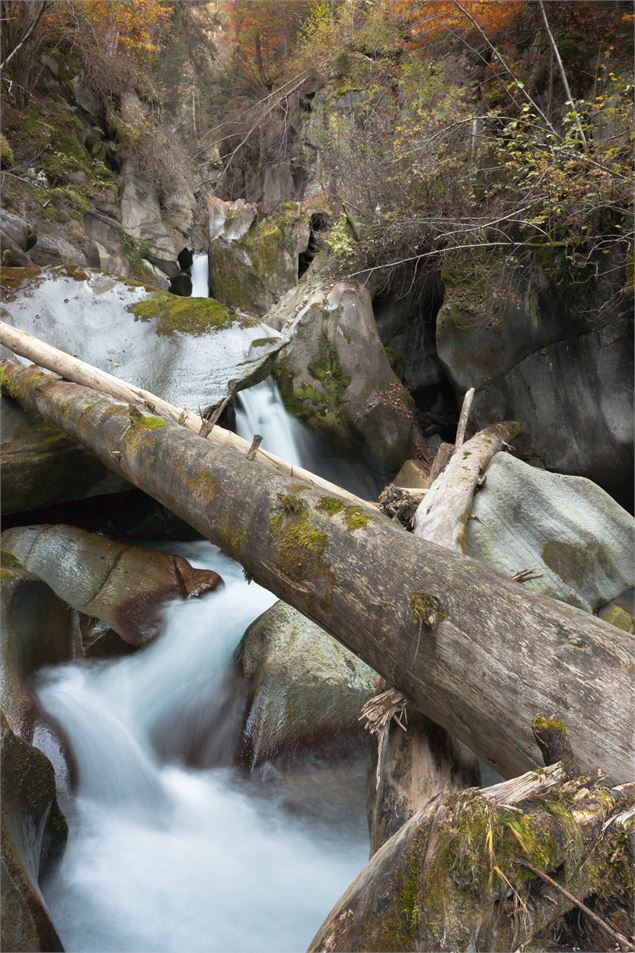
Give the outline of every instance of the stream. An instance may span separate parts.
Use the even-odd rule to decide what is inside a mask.
[[[71,830],[63,859],[42,890],[65,949],[71,953],[175,953],[259,951],[301,953],[334,903],[367,861],[368,849],[364,794],[365,766],[363,758],[338,765],[309,756],[287,773],[269,764],[249,776],[231,765],[240,712],[232,708],[230,671],[234,653],[247,626],[276,601],[272,594],[245,579],[241,567],[208,542],[163,545],[198,566],[219,571],[226,585],[206,598],[171,605],[166,611],[163,633],[155,643],[133,655],[110,661],[80,661],[41,672],[38,689],[40,704],[66,732],[77,768],[77,786],[63,806]],[[249,440],[256,431],[263,436],[263,446],[294,463],[314,468],[321,460],[332,478],[338,464],[284,408],[271,379],[240,394],[236,429]],[[197,255],[193,266],[194,291],[207,296],[207,256]],[[343,461],[339,479],[361,490],[368,482],[353,464]],[[199,754],[194,768],[188,755],[194,742]],[[204,758],[199,749],[202,738],[208,739]]]

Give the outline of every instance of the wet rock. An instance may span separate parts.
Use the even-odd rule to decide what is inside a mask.
[[[360,733],[359,712],[370,693],[373,671],[319,627],[284,602],[278,602],[248,627],[238,650],[238,666],[249,683],[249,701],[243,728],[245,761],[252,768],[283,753],[289,753],[321,741],[346,740]]]
[[[67,501],[83,499],[91,496],[116,493],[128,486],[127,482],[109,472],[98,459],[62,432],[27,413],[14,401],[2,395],[1,400],[0,443],[0,464],[2,471],[1,512],[5,515],[22,512]]]
[[[413,428],[413,401],[392,370],[378,336],[369,292],[357,282],[331,282],[318,278],[302,282],[267,315],[267,321],[280,328],[291,341],[278,360],[276,375],[287,410],[304,418],[310,426],[339,438],[346,443],[358,441],[369,463],[383,473],[394,472],[408,456]]]
[[[214,197],[209,202],[210,230],[209,260],[210,264],[210,279],[214,296],[227,305],[257,314],[264,314],[298,281],[299,255],[308,249],[310,235],[310,214],[297,202],[289,202],[279,211],[256,222],[256,208],[242,201],[226,203]]]
[[[195,569],[182,557],[158,551],[150,551],[123,545],[73,527],[59,525],[22,527],[6,530],[1,537],[2,547],[18,559],[29,572],[46,582],[61,599],[83,613],[100,619],[132,645],[142,645],[156,637],[160,630],[162,610],[168,601],[200,596],[217,588],[222,579],[213,571]]]
[[[193,256],[192,252],[189,248],[185,247],[178,253],[177,260],[182,271],[188,271],[191,269],[193,262]]]
[[[1,808],[2,830],[1,949],[8,951],[62,951],[63,947],[50,919],[39,885],[40,880],[50,871],[63,852],[68,832],[66,821],[57,803],[54,775],[51,764],[42,753],[14,735],[4,715],[0,713],[2,804]]]
[[[217,405],[229,394],[268,375],[273,359],[286,339],[256,318],[235,312],[211,298],[184,298],[89,270],[57,268],[49,270],[12,269],[12,290],[4,304],[6,312],[4,320],[71,354],[81,354],[83,360],[152,392],[177,406],[204,409]]]
[[[0,704],[15,732],[31,742],[39,722],[37,707],[31,688],[31,679],[35,671],[44,666],[60,664],[71,660],[75,654],[71,610],[44,582],[27,571],[11,553],[2,551],[0,603]]]
[[[633,549],[635,538],[635,520],[606,493],[588,479],[552,473],[531,466],[504,452],[498,452],[488,467],[485,484],[475,497],[467,532],[466,553],[508,576],[526,569],[537,570],[541,577],[522,584],[528,588],[591,611],[619,595],[634,583]]]
[[[169,291],[173,294],[185,297],[191,296],[192,292],[192,279],[189,273],[185,272],[180,272],[177,276],[170,280],[169,287]]]
[[[514,443],[522,457],[556,472],[587,476],[628,507],[632,504],[633,408],[633,337],[632,304],[621,290],[624,279],[621,267],[609,268],[604,277],[575,285],[570,278],[548,279],[539,267],[527,268],[511,279],[494,253],[472,261],[472,266],[445,270],[446,297],[437,319],[437,343],[439,356],[455,389],[459,406],[466,390],[474,385],[476,393],[470,417],[475,431],[500,420],[517,419],[527,424],[526,434]]]

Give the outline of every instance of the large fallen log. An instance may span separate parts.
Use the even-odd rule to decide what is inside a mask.
[[[633,910],[632,858],[627,832],[632,826],[635,783],[612,788],[599,771],[569,780],[561,762],[489,788],[440,795],[414,816],[379,850],[333,908],[310,945],[308,953],[331,953],[359,951],[503,951],[529,949],[554,949],[556,935],[565,933],[563,949],[632,950]],[[568,938],[563,916],[575,909],[576,921]],[[584,941],[590,926],[593,938],[588,946]]]
[[[618,783],[634,775],[633,755],[635,644],[632,636],[568,605],[529,592],[473,560],[403,532],[378,513],[351,504],[343,497],[321,493],[305,480],[280,473],[230,448],[213,444],[170,421],[118,403],[84,387],[58,380],[36,369],[6,361],[1,368],[1,379],[10,396],[89,447],[105,464],[162,503],[243,564],[251,577],[326,629],[406,695],[419,710],[452,733],[504,775],[512,777],[540,763],[540,753],[531,731],[532,718],[545,712],[556,714],[566,723],[583,771],[600,763]]]

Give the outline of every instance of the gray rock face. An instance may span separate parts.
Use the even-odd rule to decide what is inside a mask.
[[[185,559],[165,552],[144,550],[133,546],[126,546],[74,527],[59,525],[46,525],[7,529],[1,536],[2,548],[18,560],[26,570],[44,581],[68,605],[104,622],[127,642],[136,646],[144,644],[156,636],[160,630],[162,609],[168,601],[202,595],[217,588],[221,581],[217,573],[209,570],[193,569]]]
[[[298,256],[308,248],[310,233],[310,216],[299,203],[291,202],[259,222],[255,221],[256,207],[242,201],[226,202],[214,197],[208,202],[209,218],[209,253],[211,286],[214,296],[227,305],[254,313],[264,314],[275,305],[285,292],[294,287],[298,279]]]
[[[359,440],[364,453],[371,465],[384,472],[395,471],[407,459],[413,423],[412,401],[392,370],[377,333],[369,292],[357,282],[330,282],[316,278],[300,283],[266,318],[278,327],[283,326],[290,343],[279,359],[277,374],[283,399],[289,410],[305,418],[310,425],[350,442],[351,438]]]
[[[121,220],[124,231],[135,239],[145,242],[151,249],[152,253],[160,257],[175,258],[178,250],[174,240],[162,219],[161,208],[157,188],[141,175],[129,162],[124,162],[121,172]]]
[[[499,452],[488,467],[486,483],[475,497],[467,533],[466,553],[508,576],[525,569],[535,569],[542,577],[522,584],[537,591],[592,612],[633,585],[635,569],[633,562],[635,539],[635,520],[604,491],[587,479],[552,473],[532,467],[504,452]]]
[[[369,696],[373,671],[319,627],[284,602],[277,602],[250,626],[243,637],[238,652],[239,667],[250,684],[250,700],[244,726],[245,756],[248,764],[253,767],[282,753],[337,736],[348,737],[358,732],[360,708]]]
[[[37,237],[36,231],[30,223],[20,216],[12,214],[0,208],[0,248],[3,265],[23,267],[31,264],[31,260],[27,252],[36,243]]]
[[[0,426],[0,465],[2,472],[1,514],[11,514],[87,497],[119,492],[129,486],[127,482],[108,471],[96,457],[55,428],[31,416],[12,400],[2,396]]]
[[[483,275],[462,275],[463,288],[451,276],[446,282],[446,301],[437,318],[437,350],[460,401],[465,391],[473,385],[477,391],[472,410],[472,422],[475,430],[507,418],[525,421],[528,430],[515,444],[524,459],[537,460],[550,470],[586,476],[606,489],[621,502],[630,504],[633,454],[633,324],[629,306],[608,279],[601,279],[585,290],[570,284],[561,288],[548,281],[540,269],[535,268],[525,277],[517,278],[517,287],[500,298],[469,290],[470,281],[483,283]]]
[[[63,951],[62,946],[51,921],[39,887],[39,879],[47,873],[63,852],[68,832],[66,821],[57,803],[54,775],[51,764],[42,753],[14,735],[4,715],[0,713],[2,805],[2,840],[0,945],[4,951]]]
[[[211,299],[182,298],[163,292],[152,292],[142,286],[129,284],[98,272],[72,272],[57,269],[43,272],[22,284],[5,304],[5,321],[33,334],[68,353],[80,355],[84,361],[148,390],[173,403],[193,410],[214,406],[235,389],[257,381],[268,374],[273,358],[285,340],[276,332],[249,315],[239,315]]]

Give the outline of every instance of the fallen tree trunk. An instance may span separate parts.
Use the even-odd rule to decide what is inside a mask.
[[[139,406],[175,421],[195,433],[218,445],[231,447],[245,454],[252,452],[252,443],[208,420],[183,408],[178,408],[148,391],[130,384],[94,366],[87,364],[22,330],[0,321],[0,343],[16,354],[58,374],[63,378],[88,387],[127,403]],[[350,499],[353,503],[367,507],[371,504],[311,472],[294,466],[262,448],[256,447],[254,453],[259,461],[267,463],[280,470],[305,480],[328,492],[335,492]]]
[[[442,794],[413,816],[374,856],[331,911],[309,947],[309,953],[400,951],[518,950],[533,941],[532,949],[552,949],[564,915],[575,908],[594,924],[596,944],[585,949],[632,951],[632,941],[622,931],[632,932],[633,881],[627,832],[635,796],[635,783],[612,789],[600,771],[570,780],[560,763],[486,789]],[[577,923],[571,935],[573,948],[579,948],[584,927]]]
[[[557,714],[567,726],[583,771],[600,763],[619,782],[634,775],[632,742],[634,722],[632,685],[635,672],[635,642],[630,635],[568,605],[529,592],[473,560],[403,532],[378,513],[363,509],[338,496],[326,496],[306,481],[280,473],[228,447],[218,446],[163,418],[144,415],[84,387],[60,381],[36,369],[4,361],[0,376],[10,395],[90,448],[106,465],[161,502],[241,563],[251,577],[326,629],[406,695],[420,711],[435,720],[508,778],[540,763],[540,754],[530,728],[533,717],[545,712]]]

